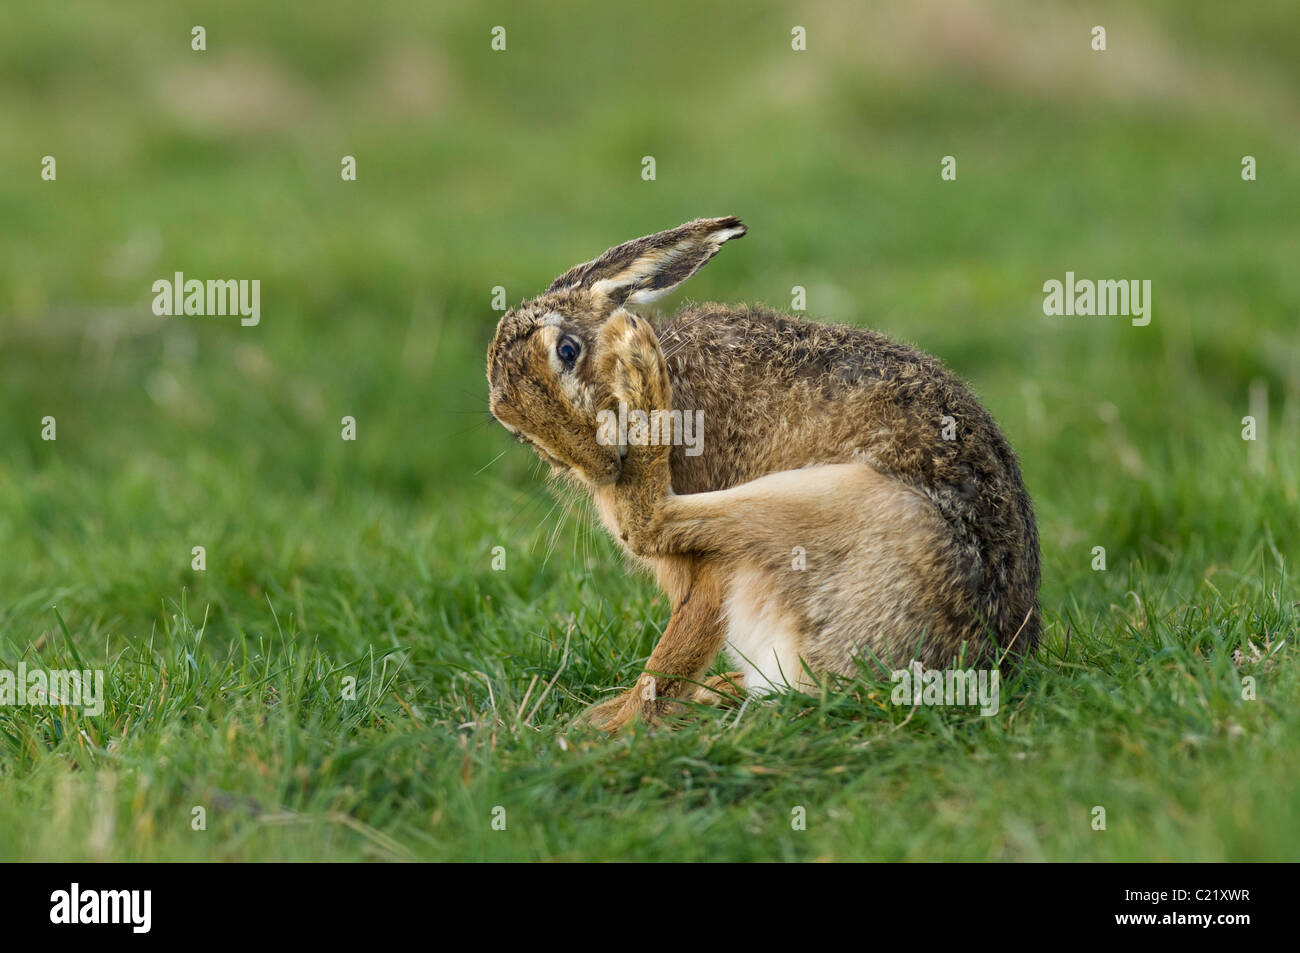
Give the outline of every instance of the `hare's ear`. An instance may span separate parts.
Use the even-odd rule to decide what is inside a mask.
[[[719,251],[724,242],[744,235],[748,229],[735,217],[696,220],[657,234],[640,238],[612,248],[595,260],[575,267],[554,281],[547,292],[584,289],[617,305],[649,303],[667,294],[691,276]]]

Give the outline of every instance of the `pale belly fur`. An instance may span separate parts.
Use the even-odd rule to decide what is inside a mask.
[[[782,692],[792,687],[809,688],[810,681],[801,661],[799,635],[794,621],[769,594],[774,588],[773,581],[757,569],[742,566],[731,579],[723,609],[727,625],[726,655],[734,662],[736,670],[744,673],[748,690],[760,693]]]

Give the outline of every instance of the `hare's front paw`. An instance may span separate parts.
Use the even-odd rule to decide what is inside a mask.
[[[740,703],[746,692],[745,674],[740,672],[728,672],[705,680],[703,684],[695,688],[692,694],[692,700],[698,703],[723,708],[734,707]]]
[[[591,707],[581,717],[581,721],[612,734],[624,729],[638,719],[651,726],[658,725],[662,706],[655,694],[653,676],[645,675],[639,680],[637,685],[610,700]]]
[[[683,708],[682,701],[671,694],[657,695],[655,677],[644,673],[634,687],[605,702],[593,706],[579,718],[583,722],[613,735],[638,721],[652,727],[661,727],[665,716],[669,716],[668,726],[673,727],[672,716],[679,714]],[[740,703],[746,691],[744,673],[730,672],[722,675],[710,677],[697,685],[674,683],[687,690],[681,698],[688,702],[722,708],[733,707]]]

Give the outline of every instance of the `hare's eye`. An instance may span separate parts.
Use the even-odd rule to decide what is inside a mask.
[[[556,352],[559,359],[567,368],[572,369],[580,353],[581,348],[579,342],[571,336],[566,335],[561,337],[557,343]]]

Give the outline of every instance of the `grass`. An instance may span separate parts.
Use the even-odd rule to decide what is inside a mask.
[[[1300,543],[1299,170],[1290,132],[1300,112],[1286,35],[1299,24],[1285,2],[1226,21],[1213,3],[1106,4],[1082,17],[1063,4],[974,4],[946,16],[809,6],[796,21],[775,2],[746,12],[696,2],[617,11],[594,3],[559,18],[534,5],[489,10],[397,2],[361,18],[348,6],[234,4],[149,10],[78,4],[36,12],[0,34],[0,667],[104,667],[106,710],[0,707],[0,859],[1297,860],[1300,826],[1293,738],[1300,737],[1296,648]],[[875,679],[726,712],[692,711],[679,730],[601,740],[570,728],[582,708],[635,677],[668,615],[650,580],[631,574],[584,509],[555,503],[535,462],[487,418],[482,367],[497,284],[516,302],[609,244],[704,214],[737,213],[752,227],[686,287],[690,298],[789,304],[791,286],[805,285],[812,316],[872,326],[937,354],[973,384],[1018,449],[1043,534],[1044,648],[1003,694],[999,714],[894,705]],[[150,284],[173,273],[262,279],[262,323],[152,316]],[[1152,279],[1153,323],[1044,317],[1041,284],[1070,270],[1081,276]],[[1265,444],[1241,440],[1252,384],[1266,395]],[[1087,49],[1092,22],[1108,24],[1109,52]],[[791,22],[808,26],[809,51],[789,51]],[[508,53],[491,54],[488,30],[507,24]],[[188,49],[192,24],[208,26],[208,52]],[[358,156],[358,181],[338,180],[341,155]],[[939,181],[941,156],[957,156],[958,181]],[[1242,155],[1257,156],[1259,180],[1240,180]],[[39,180],[44,154],[57,156],[58,180]],[[340,440],[342,416],[356,417],[358,440]],[[57,441],[40,439],[44,416],[57,418]],[[655,182],[639,177],[646,154],[657,158]]]

